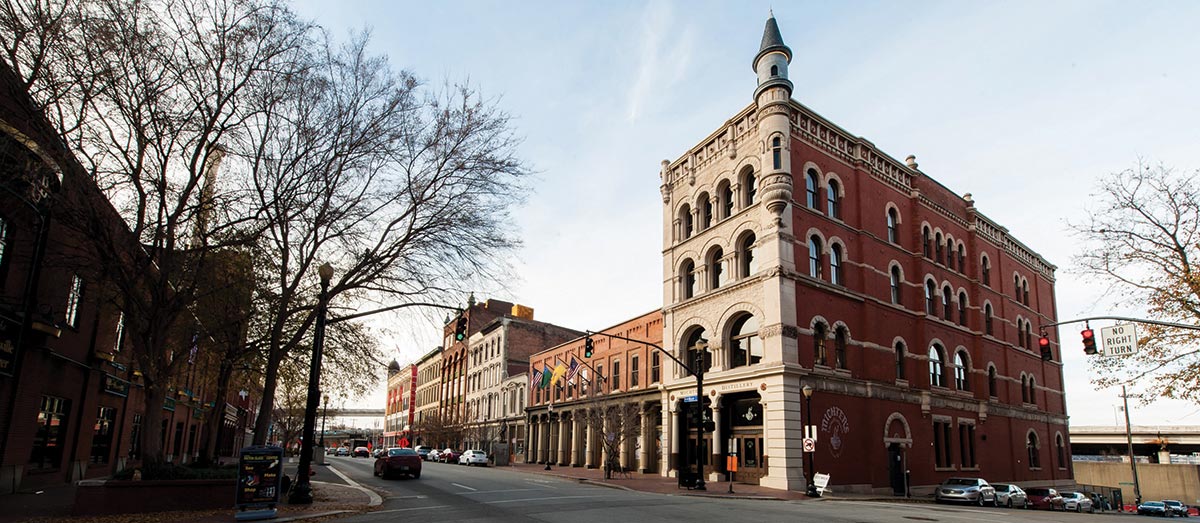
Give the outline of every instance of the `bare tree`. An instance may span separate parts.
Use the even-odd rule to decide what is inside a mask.
[[[262,90],[255,99],[260,107],[244,143],[234,146],[252,167],[249,188],[262,212],[260,291],[267,306],[259,334],[268,352],[263,406],[256,424],[256,442],[261,442],[269,425],[277,370],[288,354],[302,348],[315,319],[316,266],[329,261],[336,269],[329,293],[334,304],[373,303],[397,306],[448,303],[475,282],[496,280],[508,272],[503,255],[518,245],[508,218],[509,209],[521,198],[520,183],[529,170],[515,157],[516,141],[507,116],[467,87],[426,90],[409,72],[394,72],[383,57],[368,55],[369,37],[363,33],[341,47],[327,41],[302,73]],[[361,379],[378,380],[378,371],[360,375]]]
[[[244,100],[252,87],[271,84],[296,69],[296,56],[305,49],[310,32],[287,8],[270,0],[167,0],[152,2],[129,0],[48,0],[33,2],[7,1],[0,5],[0,45],[13,69],[25,80],[27,91],[42,105],[105,198],[86,199],[71,208],[81,211],[65,217],[87,241],[89,255],[78,258],[101,263],[90,268],[94,279],[106,283],[112,300],[125,314],[127,335],[144,382],[145,426],[159,426],[162,405],[189,344],[181,342],[195,326],[194,308],[215,253],[253,239],[256,213],[244,195],[215,180],[223,142],[237,139],[250,115]],[[143,439],[144,462],[151,467],[162,461],[163,453],[159,438]],[[110,201],[128,230],[112,227]]]
[[[1144,304],[1150,319],[1200,326],[1200,273],[1196,264],[1200,251],[1200,186],[1197,182],[1198,171],[1183,173],[1163,166],[1139,163],[1137,167],[1105,177],[1084,221],[1070,225],[1076,235],[1086,242],[1084,249],[1075,259],[1077,272],[1107,285],[1106,295],[1126,303]],[[1101,376],[1095,381],[1102,386],[1131,382],[1143,383],[1152,395],[1200,402],[1200,335],[1197,331],[1150,325],[1139,326],[1139,354],[1121,358],[1093,358],[1093,364]]]
[[[585,403],[587,407],[581,410],[586,430],[599,437],[594,439],[601,445],[605,478],[611,479],[613,472],[624,472],[620,458],[622,449],[635,454],[640,447],[640,437],[642,433],[642,414],[640,405],[629,398],[614,394],[610,391],[606,393],[606,379],[598,375],[594,381],[584,379],[580,387],[587,392]]]

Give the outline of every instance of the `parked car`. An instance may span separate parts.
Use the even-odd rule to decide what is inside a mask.
[[[488,466],[488,458],[486,453],[480,450],[466,450],[459,456],[458,463],[468,465],[479,465]]]
[[[428,461],[438,462],[441,461],[441,450],[433,449],[428,452],[426,459]]]
[[[1164,502],[1158,501],[1148,501],[1138,505],[1137,510],[1139,515],[1168,516],[1168,509]]]
[[[370,458],[370,452],[368,448],[364,446],[354,448],[352,456],[355,457],[359,457]]]
[[[374,474],[385,479],[392,475],[399,474],[407,475],[417,480],[420,476],[423,462],[417,452],[410,448],[387,448],[384,454],[375,459]]]
[[[1176,500],[1164,500],[1162,501],[1168,510],[1169,515],[1185,517],[1189,517],[1188,507],[1181,502]]]
[[[1025,491],[1032,508],[1052,510],[1057,510],[1063,507],[1064,501],[1062,497],[1055,489],[1051,488],[1037,487],[1039,488],[1031,488]]]
[[[944,502],[963,502],[972,503],[982,506],[986,503],[996,504],[996,493],[994,488],[981,478],[949,478],[938,487],[935,493],[935,501],[939,503]]]
[[[385,453],[387,449],[381,447],[379,448],[375,448],[375,449],[371,451],[371,457],[373,458],[377,458],[384,454]]]
[[[1061,494],[1063,501],[1063,509],[1079,512],[1087,511],[1088,512],[1094,512],[1094,505],[1092,500],[1087,496],[1079,492],[1063,492]]]
[[[346,447],[339,447],[336,452],[337,457],[338,456],[349,456],[350,454],[350,450]]]
[[[440,461],[447,463],[455,463],[459,457],[460,453],[450,448],[446,448],[440,452],[439,457]]]
[[[992,484],[996,494],[996,504],[1012,508],[1016,507],[1021,508],[1029,508],[1029,501],[1026,492],[1017,485],[1009,484]]]
[[[423,460],[428,461],[429,459],[429,455],[432,449],[426,446],[418,446],[413,448]]]

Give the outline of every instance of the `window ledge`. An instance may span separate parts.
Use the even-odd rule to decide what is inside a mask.
[[[1031,466],[1030,468],[1029,466],[1029,470],[1034,471],[1039,471],[1043,469],[1040,467],[1035,467]]]
[[[958,471],[957,467],[953,466],[947,467],[939,467],[935,466],[935,471],[939,472],[943,472]]]
[[[962,471],[978,471],[981,469],[977,466],[971,466],[969,467],[965,466],[960,469]]]
[[[909,383],[907,379],[899,378],[894,381],[897,386],[908,387]]]

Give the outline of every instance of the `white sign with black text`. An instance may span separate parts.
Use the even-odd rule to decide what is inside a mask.
[[[1138,349],[1138,343],[1135,324],[1122,324],[1101,328],[1100,333],[1100,337],[1102,345],[1102,355],[1107,357],[1112,356],[1125,356],[1135,354]]]

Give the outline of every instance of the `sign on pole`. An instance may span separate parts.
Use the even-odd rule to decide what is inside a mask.
[[[815,452],[815,448],[816,442],[813,438],[803,438],[803,452],[808,453]]]
[[[1136,325],[1131,323],[1129,324],[1122,324],[1101,328],[1100,332],[1102,343],[1102,355],[1107,357],[1112,356],[1125,356],[1135,354],[1138,349],[1136,330]]]

